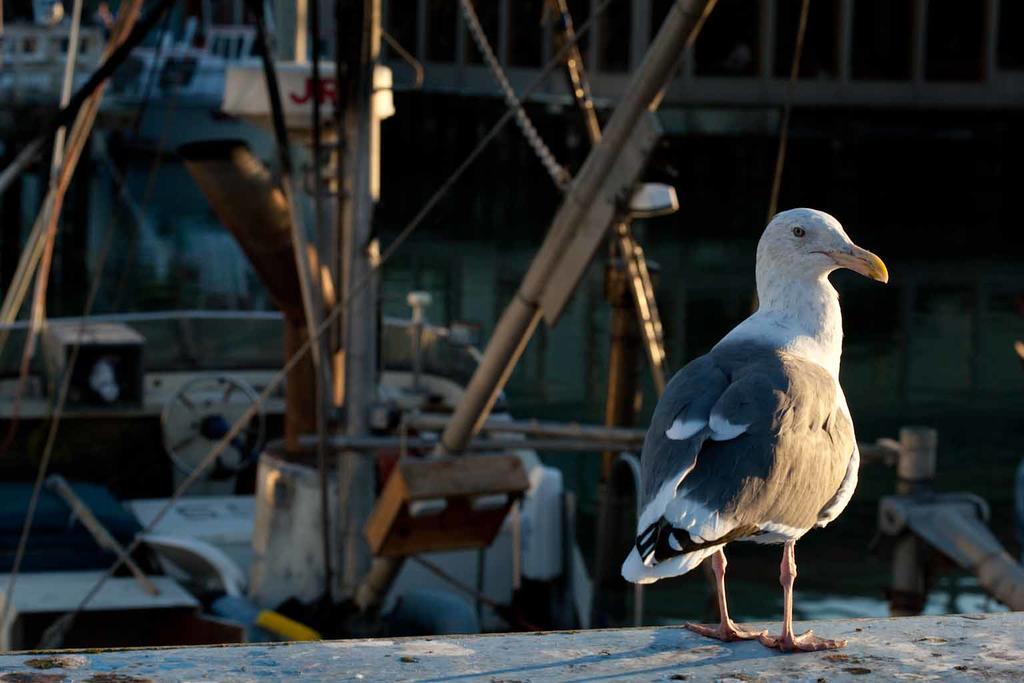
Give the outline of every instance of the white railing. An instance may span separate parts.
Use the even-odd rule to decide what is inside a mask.
[[[1020,30],[1000,30],[1003,0],[990,0],[962,5],[966,30],[977,21],[980,34],[976,53],[965,58],[978,62],[973,75],[962,80],[930,78],[939,47],[933,26],[937,13],[930,12],[930,0],[912,0],[906,23],[892,40],[897,51],[907,59],[904,72],[887,79],[859,74],[855,59],[858,48],[883,39],[877,26],[855,25],[856,11],[874,7],[857,0],[839,0],[833,20],[810,25],[808,35],[828,46],[828,67],[813,77],[801,77],[792,98],[796,106],[972,108],[1024,106],[1024,69],[1000,64],[1001,43],[1021,40]],[[724,13],[730,6],[720,2],[708,24],[717,22],[714,33],[707,29],[697,42],[696,56],[689,54],[678,77],[666,94],[665,105],[779,107],[787,96],[788,68],[778,69],[777,46],[793,38],[779,35],[786,27],[785,0],[742,0],[756,6],[745,27],[733,16]],[[388,32],[398,36],[404,47],[425,65],[425,90],[498,97],[499,93],[485,65],[470,58],[472,46],[463,17],[458,12],[438,14],[428,0],[384,0]],[[596,100],[617,101],[644,55],[666,3],[660,0],[631,0],[627,17],[598,18],[585,40],[583,56]],[[551,25],[541,25],[539,15],[527,22],[513,0],[492,0],[498,7],[484,27],[516,90],[521,91],[551,55]],[[736,45],[744,44],[747,67],[740,75],[726,75],[723,70],[701,68],[701,41],[720,41],[735,34]],[[561,100],[570,97],[561,78],[551,78],[545,87],[535,92],[534,100]],[[512,42],[526,30],[539,33],[525,61]],[[398,56],[390,53],[400,89],[404,66]],[[826,12],[826,4],[813,3],[810,14]],[[590,0],[590,13],[601,3]],[[587,17],[575,17],[578,25]]]
[[[7,24],[0,38],[0,96],[9,101],[19,101],[52,98],[55,102],[59,95],[67,53],[69,22],[50,27],[22,23]],[[101,30],[95,27],[81,27],[79,53],[76,61],[74,86],[80,86],[98,65],[103,50],[104,38]]]

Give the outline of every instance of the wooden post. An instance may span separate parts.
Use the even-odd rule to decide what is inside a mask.
[[[926,427],[903,427],[900,431],[900,456],[897,464],[898,492],[902,494],[912,494],[930,492],[936,472],[936,459],[937,431]]]
[[[891,616],[913,616],[922,612],[926,596],[925,560],[929,551],[923,541],[908,529],[896,540],[893,550],[893,572],[889,597]],[[921,496],[931,492],[936,469],[936,452],[937,434],[934,429],[919,427],[905,427],[900,430],[900,454],[897,466],[897,493],[901,495]]]

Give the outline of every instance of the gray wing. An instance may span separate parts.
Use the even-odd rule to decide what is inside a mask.
[[[673,424],[706,426],[713,406],[728,387],[728,376],[711,355],[707,354],[692,361],[676,373],[667,385],[656,407],[646,437],[641,457],[642,505],[646,506],[653,500],[666,482],[679,479],[694,466],[701,446],[707,437],[706,429],[700,428],[689,438],[673,439],[666,436]]]
[[[814,526],[841,489],[856,449],[852,424],[837,402],[835,382],[822,367],[784,353],[775,353],[739,368],[735,380],[712,412],[734,417],[730,420],[747,426],[736,438],[705,443],[693,469],[683,481],[668,512],[677,515],[689,507],[706,508],[716,519],[708,534],[736,526],[752,526],[786,536],[799,535]]]
[[[775,349],[744,344],[718,349],[683,369],[668,387],[647,435],[642,461],[645,507],[638,525],[638,549],[643,539],[648,550],[655,535],[649,530],[662,519],[676,531],[669,545],[678,551],[758,533],[796,537],[812,527],[840,489],[856,447],[851,423],[838,406],[835,383],[823,368]]]

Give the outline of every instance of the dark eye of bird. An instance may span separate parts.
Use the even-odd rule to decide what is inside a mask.
[[[801,237],[805,236],[806,232],[802,227],[797,226],[792,229],[793,235],[797,237]]]

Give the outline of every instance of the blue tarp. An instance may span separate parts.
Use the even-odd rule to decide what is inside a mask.
[[[114,559],[114,555],[100,549],[90,534],[73,515],[69,506],[57,495],[44,489],[40,498],[21,571],[69,570],[107,568]],[[10,571],[33,488],[30,483],[0,483],[0,572]],[[72,489],[91,509],[97,518],[120,543],[127,545],[141,528],[134,516],[103,486],[87,483],[71,483]]]

